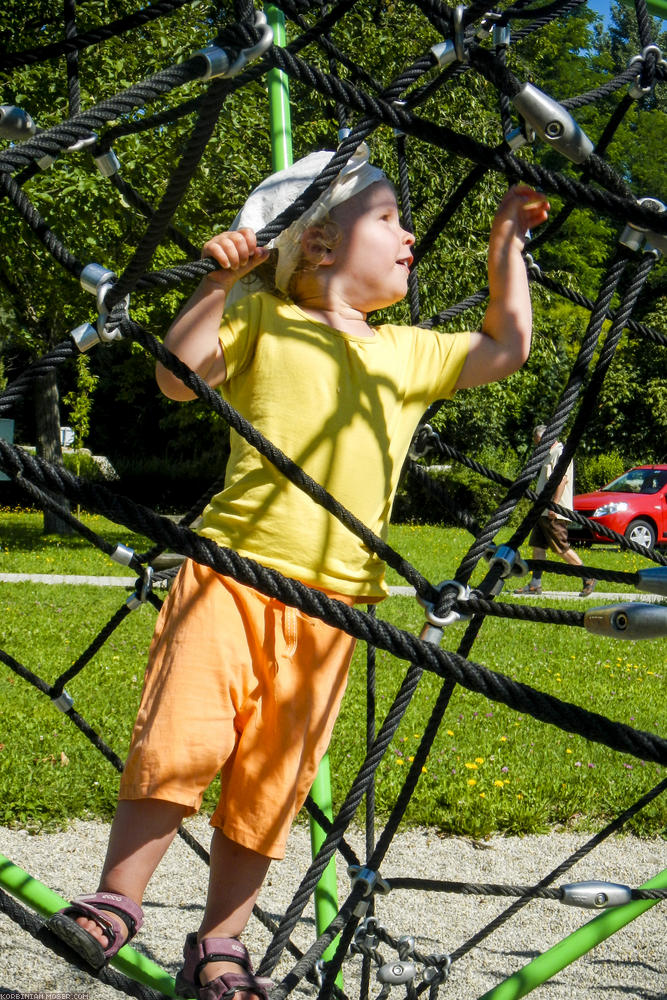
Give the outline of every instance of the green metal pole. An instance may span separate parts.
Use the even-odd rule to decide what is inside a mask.
[[[318,936],[326,929],[338,912],[336,868],[335,861],[332,859],[323,873],[316,889],[316,925]],[[316,777],[311,789],[311,796],[329,819],[333,818],[331,792],[330,762],[328,752],[322,760]],[[311,818],[310,829],[312,855],[314,858],[324,842],[326,836],[321,826]],[[325,954],[325,961],[333,954],[335,947],[335,940]]]
[[[48,917],[69,904],[66,900],[0,853],[0,884],[11,894],[44,917]],[[174,980],[156,964],[126,944],[111,961],[112,965],[125,975],[170,997],[177,997]]]
[[[667,21],[667,0],[647,0],[647,9],[651,15]],[[634,3],[630,0],[622,0],[625,6],[634,11]]]
[[[663,19],[667,19],[667,0],[647,0],[647,6],[648,10],[652,15]]]
[[[556,945],[529,963],[516,973],[483,995],[479,1000],[518,1000],[543,983],[661,900],[637,900],[618,907],[610,908],[571,934]],[[664,871],[642,885],[641,889],[667,888],[667,868]]]
[[[281,70],[273,68],[267,73],[270,117],[272,162],[274,171],[282,170],[291,165],[293,161],[291,118],[289,99],[289,81],[287,75]],[[273,31],[275,45],[284,46],[286,41],[285,26],[285,19],[282,11],[271,5],[266,5],[265,11],[268,22]]]
[[[272,161],[274,171],[284,169],[292,164],[293,156],[288,77],[282,70],[272,69],[267,75],[270,117]],[[314,898],[317,934],[321,934],[338,912],[337,882],[335,861],[332,859],[323,873],[315,890]],[[331,784],[329,755],[325,754],[311,789],[311,796],[328,818],[332,818]],[[274,33],[274,44],[283,46],[286,40],[284,14],[273,5],[266,5],[265,10],[267,20]],[[311,817],[310,824],[311,847],[313,858],[325,840],[325,832]],[[336,939],[322,955],[326,962],[335,953]],[[341,990],[343,986],[342,977],[339,973],[336,981]]]

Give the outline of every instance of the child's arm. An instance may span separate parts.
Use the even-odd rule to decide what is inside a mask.
[[[519,369],[529,357],[532,329],[532,313],[528,280],[522,255],[527,231],[545,221],[548,215],[549,204],[545,197],[528,187],[517,186],[510,189],[501,202],[491,228],[488,254],[489,302],[480,332],[472,332],[470,349],[457,384],[457,388],[467,388],[501,379]]]
[[[206,276],[180,312],[164,338],[165,346],[213,387],[225,381],[226,375],[225,361],[218,334],[227,294],[236,281],[252,270],[268,256],[269,252],[264,248],[257,247],[255,235],[249,228],[221,233],[206,243],[202,250],[202,258],[211,257],[219,263],[220,269],[212,272]],[[171,399],[183,401],[195,398],[195,394],[158,361],[156,365],[156,379],[161,392]]]

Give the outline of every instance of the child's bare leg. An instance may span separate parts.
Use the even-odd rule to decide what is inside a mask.
[[[115,893],[127,896],[140,905],[148,882],[174,837],[186,810],[182,805],[154,799],[120,801],[112,824],[109,842],[98,891]],[[81,916],[76,921],[106,948],[108,941],[101,929],[94,921]]]
[[[270,859],[228,839],[217,827],[212,834],[209,889],[204,916],[198,934],[198,939],[218,937],[239,937],[248,921],[270,864]],[[206,965],[200,975],[204,983],[209,982],[226,972],[239,972],[238,964],[226,962],[211,962]]]

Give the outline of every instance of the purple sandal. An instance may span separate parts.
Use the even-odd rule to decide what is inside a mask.
[[[268,1000],[268,991],[274,986],[271,980],[255,976],[249,955],[244,945],[237,938],[207,938],[198,943],[196,933],[192,933],[187,936],[183,951],[184,965],[177,975],[175,988],[178,996],[198,1000],[215,1000],[232,999],[237,992],[252,992],[261,1000]],[[230,961],[239,965],[243,971],[238,973],[230,972],[224,973],[205,985],[199,985],[199,973],[206,964],[215,961]]]
[[[106,892],[98,892],[74,898],[68,907],[54,914],[47,922],[47,927],[98,972],[122,947],[132,939],[144,923],[142,909],[131,899],[123,895]],[[100,927],[109,942],[106,948],[92,935],[76,922],[76,918],[82,916],[92,919]],[[128,936],[123,937],[123,931],[126,927]],[[117,914],[120,920],[111,914]]]

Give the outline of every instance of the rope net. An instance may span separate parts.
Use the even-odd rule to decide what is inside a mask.
[[[65,0],[64,14],[36,15],[48,40],[2,56],[5,91],[13,95],[1,109],[0,184],[5,202],[35,252],[35,273],[16,280],[54,282],[64,273],[82,320],[70,336],[50,346],[0,393],[0,417],[17,413],[47,377],[61,378],[89,348],[112,351],[131,343],[175,372],[206,406],[380,556],[415,592],[429,611],[420,637],[376,616],[344,605],[199,536],[189,528],[220,484],[214,484],[178,522],[0,439],[0,466],[33,504],[57,515],[93,545],[137,573],[137,587],[76,661],[52,683],[2,648],[0,661],[64,712],[118,772],[122,759],[77,711],[66,689],[136,607],[149,602],[156,610],[175,571],[154,568],[165,549],[187,556],[347,631],[368,644],[369,678],[373,678],[376,649],[408,663],[402,684],[377,732],[370,719],[366,756],[333,822],[310,799],[307,806],[327,836],[279,924],[255,908],[273,936],[258,972],[270,976],[286,950],[296,962],[271,995],[282,1000],[306,977],[326,996],[340,992],[335,978],[351,947],[364,956],[364,995],[382,941],[406,967],[423,966],[421,980],[406,970],[397,986],[411,1000],[427,989],[434,1000],[456,962],[533,898],[563,898],[555,883],[569,868],[661,793],[663,781],[533,887],[440,882],[439,891],[518,896],[503,913],[450,955],[428,955],[396,938],[372,914],[380,866],[410,802],[457,684],[563,730],[664,767],[667,741],[529,686],[475,661],[472,649],[488,617],[583,628],[611,636],[628,627],[636,638],[666,634],[660,604],[650,620],[624,605],[625,626],[609,616],[597,627],[585,613],[497,600],[509,578],[527,570],[519,551],[543,510],[564,511],[551,497],[579,445],[623,334],[664,349],[667,339],[659,327],[632,318],[641,297],[659,299],[661,284],[655,278],[667,237],[667,213],[653,190],[639,199],[604,155],[625,117],[653,111],[667,70],[645,2],[638,0],[633,13],[642,49],[626,70],[585,92],[542,105],[526,80],[533,41],[546,26],[576,18],[580,0],[488,8],[477,2],[453,10],[438,0],[415,0],[396,16],[410,18],[411,31],[392,47],[380,28],[394,9],[346,0],[331,5],[285,0],[276,5],[288,22],[288,45],[273,45],[263,17],[245,0],[205,9],[189,0],[161,0],[94,27],[85,3]],[[378,142],[377,155],[395,167],[404,221],[419,233],[406,310],[414,324],[446,326],[477,310],[487,296],[479,260],[447,240],[452,220],[508,181],[537,185],[560,204],[547,228],[530,243],[526,262],[535,298],[560,299],[588,311],[588,323],[542,439],[513,481],[460,452],[439,428],[435,406],[424,416],[407,463],[408,475],[472,536],[460,565],[443,567],[444,584],[430,581],[403,556],[367,528],[164,347],[145,322],[148,301],[165,301],[165,316],[174,315],[175,295],[213,269],[213,261],[200,259],[192,231],[179,228],[179,206],[196,200],[202,172],[219,169],[221,196],[211,212],[229,221],[251,186],[270,170],[261,84],[268,72],[282,71],[293,87],[295,136],[305,149],[329,144],[339,128],[341,142],[326,169],[297,202],[259,233],[260,245],[269,241],[312,203],[366,138]],[[419,744],[383,831],[374,838],[373,780],[425,671],[442,682]],[[600,252],[602,278],[593,294],[546,272],[538,261],[574,211],[605,220],[612,237]],[[334,921],[303,955],[291,934],[327,865],[337,851],[358,874]],[[501,488],[503,497],[485,524],[455,504],[428,464],[434,459],[456,462]],[[552,573],[586,575],[665,595],[665,556],[606,529],[609,540],[656,563],[649,574],[527,562]],[[44,129],[21,84],[23,71],[37,66],[67,90],[67,114]],[[118,81],[97,53],[106,44],[141,47],[164,54],[136,82]],[[144,554],[111,545],[69,512],[73,503],[153,540]],[[470,270],[470,290],[460,302],[448,300],[451,282],[429,271],[429,259],[444,243],[451,251],[453,270]],[[68,241],[68,228],[75,228],[76,200],[87,190],[109,202],[95,230]],[[2,910],[59,953],[67,954],[32,915],[1,891]],[[538,496],[533,485],[551,445],[568,425],[568,438],[556,471]],[[367,854],[362,863],[344,837],[364,798],[367,803]],[[594,145],[571,114],[595,105],[609,112],[605,127]],[[235,173],[233,137],[256,145],[256,177]],[[471,93],[483,96],[484,118],[453,127],[447,111],[460,110]],[[159,995],[108,968],[99,977],[133,996]],[[142,176],[161,179],[159,198],[140,193]],[[523,500],[526,513],[513,521],[509,542],[494,542]],[[181,138],[161,160],[161,138],[173,128]],[[459,179],[445,195],[437,187],[440,168]],[[434,889],[417,879],[393,879],[394,888]],[[660,899],[665,890],[632,890],[628,899]],[[95,318],[79,291],[78,282],[96,296]],[[193,31],[200,43],[215,46],[206,56],[192,50]],[[198,222],[208,234],[215,228],[203,206]],[[184,830],[182,835],[205,862],[207,852]],[[322,954],[339,934],[334,956],[322,967]],[[78,171],[86,180],[80,189],[64,183]],[[450,641],[448,622],[468,624]]]

